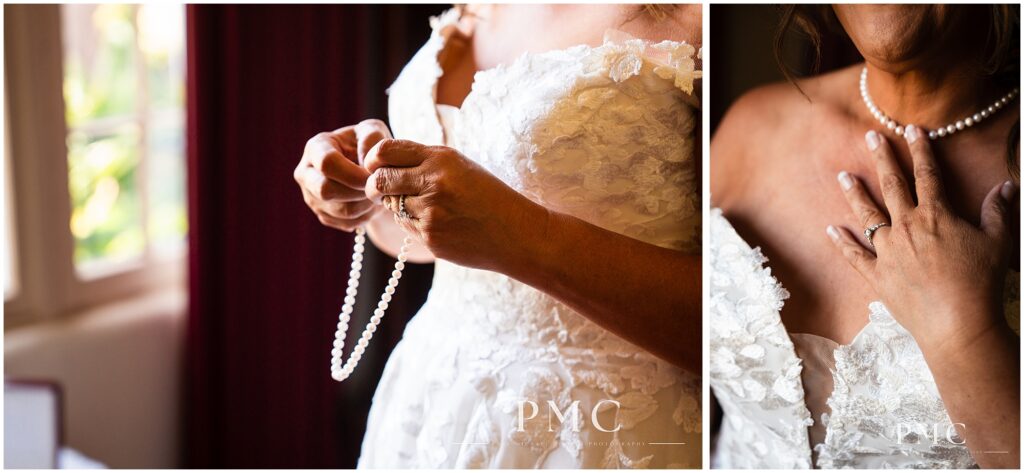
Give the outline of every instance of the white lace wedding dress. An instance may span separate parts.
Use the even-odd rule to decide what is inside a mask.
[[[977,466],[949,418],[929,368],[912,336],[894,320],[881,301],[869,305],[869,324],[846,346],[819,336],[786,332],[779,314],[789,294],[772,275],[759,248],[752,248],[742,239],[718,209],[712,209],[709,246],[710,300],[705,310],[710,331],[709,382],[724,415],[712,458],[713,468],[793,469],[798,468],[968,468]],[[1011,272],[1006,282],[1006,314],[1009,325],[1019,333],[1020,293],[1019,272]]]
[[[600,468],[604,467],[699,468],[701,447],[701,380],[614,335],[544,293],[502,275],[437,260],[429,299],[410,323],[387,364],[372,404],[359,467]],[[694,76],[694,48],[683,43],[630,41],[614,31],[601,47],[580,46],[538,54],[526,54],[509,64],[476,73],[472,90],[461,108],[436,105],[435,88],[441,69],[436,59],[458,15],[454,10],[432,20],[433,34],[389,90],[390,123],[395,137],[455,147],[526,196],[547,207],[646,242],[688,252],[700,251],[701,207],[694,158],[695,103],[690,95]]]

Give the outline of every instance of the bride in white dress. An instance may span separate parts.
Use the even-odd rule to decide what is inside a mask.
[[[709,247],[709,383],[723,414],[711,460],[715,468],[1018,468],[1019,458],[1019,272],[1012,267],[1019,261],[1018,144],[1012,137],[1019,120],[1016,89],[1019,78],[1019,51],[1006,44],[985,43],[985,32],[1016,24],[1006,6],[840,5],[795,7],[804,25],[813,24],[816,12],[839,21],[867,62],[797,82],[765,86],[745,95],[730,109],[711,143],[712,210]]]
[[[365,223],[375,245],[393,254],[407,232],[420,243],[410,255],[411,261],[435,261],[435,276],[427,302],[410,323],[387,364],[372,405],[359,467],[594,468],[700,468],[701,460],[700,319],[701,206],[695,82],[698,50],[690,44],[700,37],[700,6],[532,6],[480,7],[465,15],[458,7],[432,20],[433,33],[389,90],[390,131],[376,120],[311,139],[295,174],[308,203],[324,223],[347,231]],[[401,194],[408,219],[393,214]]]

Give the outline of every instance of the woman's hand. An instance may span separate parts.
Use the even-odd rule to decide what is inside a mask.
[[[365,190],[365,196],[374,203],[384,203],[395,215],[396,222],[421,243],[434,255],[465,266],[494,270],[502,268],[513,259],[517,248],[523,248],[521,238],[544,231],[547,211],[514,190],[484,169],[454,149],[442,146],[428,146],[405,140],[386,139],[378,143],[367,153],[365,165],[370,174]],[[408,218],[397,216],[402,194]]]
[[[850,232],[829,226],[827,232],[856,270],[870,283],[895,318],[912,335],[919,346],[954,426],[981,468],[1017,468],[1019,464],[1019,375],[1020,371],[1019,340],[1008,328],[1003,316],[1002,289],[1009,258],[1011,238],[1009,229],[1012,201],[1017,189],[1012,182],[1000,183],[989,192],[982,205],[980,228],[956,216],[945,199],[939,170],[920,128],[908,125],[905,134],[912,155],[918,202],[916,206],[886,140],[873,130],[866,135],[867,147],[872,151],[888,217],[870,197],[859,180],[842,172],[838,180],[863,229],[885,222],[873,235],[874,253],[861,244]]]
[[[357,125],[349,126],[330,132],[322,132],[310,139],[306,144],[303,155],[294,171],[293,176],[300,188],[307,206],[315,213],[322,224],[348,232],[364,224],[380,212],[383,207],[367,199],[364,190],[366,182],[370,174],[361,164],[368,149],[381,140],[392,137],[386,126],[380,120],[365,120]]]
[[[436,256],[464,266],[498,272],[543,291],[612,332],[691,372],[700,373],[701,294],[699,254],[688,254],[648,244],[593,225],[575,217],[547,209],[525,197],[454,149],[441,146],[427,146],[404,140],[383,140],[367,154],[365,165],[372,174],[366,184],[366,196],[375,202],[384,202],[392,212],[398,212],[401,195],[405,195],[404,206],[409,218],[395,216],[395,221]]]
[[[866,134],[867,146],[873,155],[884,201],[884,209],[879,208],[858,179],[844,172],[838,177],[846,198],[858,218],[861,230],[884,222],[873,234],[874,253],[850,232],[830,226],[826,231],[849,262],[872,286],[895,318],[913,335],[922,348],[935,347],[957,348],[972,342],[991,330],[1008,331],[1003,316],[1002,291],[1010,253],[1010,213],[1016,186],[1011,182],[1000,183],[989,192],[982,205],[980,228],[956,216],[945,199],[940,173],[927,140],[918,127],[908,126],[905,134],[913,160],[914,176],[918,200],[915,205],[905,179],[885,138],[872,130]]]

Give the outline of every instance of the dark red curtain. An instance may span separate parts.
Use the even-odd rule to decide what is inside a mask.
[[[305,206],[291,175],[306,140],[316,133],[372,117],[385,118],[385,89],[429,34],[428,16],[442,11],[444,6],[326,5],[249,6],[192,5],[187,15],[190,302],[185,369],[183,467],[312,468],[355,466],[370,401],[386,357],[425,296],[432,268],[410,266],[382,326],[353,377],[341,385],[329,378],[329,354],[350,263],[351,235],[322,227]],[[360,306],[352,325],[364,324],[393,261],[377,253],[368,255]]]

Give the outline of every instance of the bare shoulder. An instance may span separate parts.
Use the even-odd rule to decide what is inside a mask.
[[[801,106],[800,102],[805,99],[792,83],[776,83],[757,87],[745,93],[730,106],[712,137],[711,146],[710,169],[711,198],[713,207],[729,207],[734,202],[741,199],[751,183],[751,175],[759,171],[756,167],[765,165],[764,153],[767,145],[777,140],[778,134],[784,132],[785,128],[794,125],[786,117],[792,117]]]
[[[725,208],[747,197],[750,189],[755,183],[756,176],[769,176],[786,161],[774,157],[794,155],[801,137],[806,137],[824,117],[847,114],[848,90],[855,90],[856,82],[851,83],[851,67],[791,82],[780,82],[757,87],[745,93],[731,105],[712,137],[710,166],[712,205]]]

